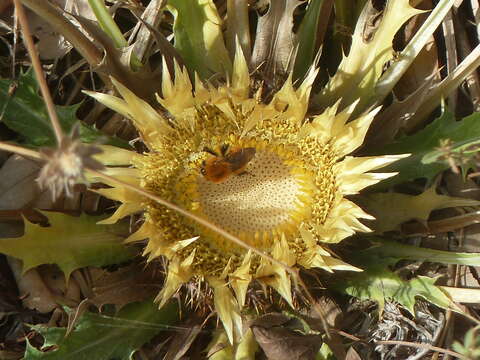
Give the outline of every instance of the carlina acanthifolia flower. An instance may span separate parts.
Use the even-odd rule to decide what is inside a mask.
[[[316,70],[312,68],[303,82],[295,89],[290,76],[267,103],[261,101],[260,90],[252,89],[248,67],[241,50],[237,47],[231,82],[218,86],[205,84],[196,77],[194,88],[186,70],[176,64],[174,81],[165,64],[163,71],[162,96],[157,98],[163,111],[158,111],[113,79],[121,98],[99,93],[89,93],[94,98],[130,119],[136,127],[149,151],[142,154],[107,146],[97,158],[107,166],[109,174],[147,190],[190,211],[233,234],[248,244],[267,253],[290,267],[319,268],[327,270],[359,270],[333,257],[321,243],[337,243],[356,232],[370,231],[360,220],[373,218],[345,197],[395,174],[369,172],[394,162],[404,156],[353,157],[348,155],[362,144],[368,128],[379,108],[351,120],[355,104],[339,112],[336,105],[313,117],[305,117]],[[242,324],[240,312],[245,303],[248,285],[255,279],[275,289],[292,306],[291,278],[285,269],[234,244],[208,229],[160,205],[118,185],[110,184],[113,188],[97,190],[105,196],[122,203],[106,223],[112,223],[130,214],[144,212],[144,221],[141,227],[128,238],[129,242],[149,239],[144,253],[150,260],[163,256],[168,259],[168,273],[165,284],[157,299],[161,306],[184,284],[194,279],[205,279],[213,289],[215,307],[230,340],[234,341],[236,328],[241,334]]]

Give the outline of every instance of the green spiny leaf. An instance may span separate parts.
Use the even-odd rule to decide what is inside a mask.
[[[421,194],[414,196],[406,194],[396,193],[391,192],[385,193],[373,193],[359,198],[358,202],[366,209],[368,213],[375,217],[375,220],[371,226],[377,233],[396,230],[399,225],[410,220],[426,221],[433,210],[462,206],[476,206],[480,205],[480,201],[437,194],[434,185]]]
[[[11,129],[17,132],[23,137],[25,144],[36,147],[43,146],[53,146],[56,142],[55,137],[53,132],[45,105],[38,92],[39,87],[35,78],[33,71],[31,69],[25,73],[20,74],[15,92],[9,95],[9,89],[12,82],[8,79],[0,79],[0,107],[1,121]],[[105,143],[111,145],[122,147],[128,147],[127,143],[119,139],[106,136],[95,129],[81,123],[80,130],[81,141],[89,143],[102,139],[106,139]],[[65,133],[69,133],[74,125],[78,120],[75,115],[80,105],[80,104],[68,106],[56,106],[55,109],[62,127]]]
[[[373,247],[366,250],[361,253],[360,256],[381,262],[396,263],[399,259],[407,260],[436,262],[446,264],[454,264],[470,266],[480,266],[480,253],[461,253],[424,248],[408,245],[386,240],[378,239],[378,243]]]
[[[392,45],[393,37],[403,24],[413,16],[423,11],[411,7],[408,0],[389,0],[386,4],[382,19],[377,28],[372,29],[372,19],[375,15],[369,13],[369,2],[368,2],[357,23],[348,56],[344,57],[335,74],[329,81],[327,85],[319,94],[315,100],[324,108],[332,105],[340,99],[342,100],[340,107],[343,108],[359,100],[355,112],[360,113],[372,105],[372,101],[375,97],[375,88],[378,80],[382,74],[385,63],[392,59],[394,55]],[[370,27],[372,34],[367,33]]]
[[[406,281],[402,279],[383,265],[375,265],[370,267],[363,272],[351,274],[348,278],[335,282],[333,287],[339,291],[364,300],[373,300],[378,302],[381,310],[383,310],[385,299],[391,299],[401,304],[414,315],[414,306],[417,296],[421,297],[434,304],[443,308],[449,308],[459,312],[458,309],[445,292],[438,287],[434,285],[436,279],[420,276],[416,278]]]
[[[391,178],[383,181],[371,188],[380,189],[384,189],[403,182],[419,178],[426,178],[430,180],[442,171],[449,168],[449,163],[434,156],[438,153],[438,148],[442,139],[450,139],[452,147],[463,145],[467,143],[472,145],[480,136],[480,113],[475,113],[465,118],[461,121],[456,121],[451,113],[445,111],[444,114],[422,130],[411,136],[406,136],[400,139],[396,142],[383,148],[381,153],[388,154],[397,154],[412,153],[410,157],[400,160],[389,166],[382,169],[382,171],[389,172],[400,172],[397,176]]]
[[[122,243],[123,238],[122,234],[127,231],[122,224],[106,225],[98,225],[97,222],[103,218],[84,215],[77,217],[69,216],[61,213],[48,213],[50,227],[44,227],[25,221],[25,234],[19,238],[12,238],[0,239],[0,252],[23,260],[23,272],[42,264],[57,264],[65,274],[67,279],[73,270],[87,266],[101,266],[120,263],[130,259],[133,255],[133,250]]]
[[[168,0],[168,8],[174,17],[174,45],[184,60],[188,69],[197,72],[202,79],[207,79],[214,74],[230,74],[232,69],[232,64],[223,40],[223,36],[221,26],[221,19],[218,14],[215,6],[211,0],[194,0],[190,1],[176,0]]]
[[[35,348],[27,342],[27,347],[24,360],[130,360],[134,352],[158,333],[165,330],[173,323],[178,320],[178,309],[175,303],[171,303],[159,310],[152,299],[141,303],[133,303],[126,306],[114,317],[105,316],[87,312],[80,317],[73,331],[65,338],[67,328],[50,328],[43,325],[35,325],[30,327],[40,333],[45,339],[43,348],[55,346],[55,350],[43,352]]]
[[[480,336],[478,335],[480,327],[476,325],[476,327],[469,329],[465,335],[464,344],[456,341],[452,344],[452,349],[457,352],[471,359],[478,359],[480,355]]]
[[[294,79],[299,79],[303,78],[311,66],[315,55],[315,46],[317,39],[317,29],[319,21],[320,10],[322,9],[323,0],[311,0],[308,5],[307,11],[298,31],[298,50],[295,61],[294,75]]]

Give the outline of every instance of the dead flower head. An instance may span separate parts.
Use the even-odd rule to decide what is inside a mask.
[[[42,157],[45,161],[45,163],[41,170],[37,181],[41,189],[47,189],[51,192],[53,201],[64,192],[68,198],[73,196],[73,186],[80,181],[86,182],[83,172],[87,168],[95,170],[100,170],[104,168],[103,164],[92,158],[93,155],[103,152],[99,147],[92,145],[82,143],[79,138],[79,126],[78,124],[73,127],[71,135],[63,137],[57,148],[45,148],[40,150]]]

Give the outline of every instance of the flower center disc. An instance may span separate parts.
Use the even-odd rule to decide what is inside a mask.
[[[232,175],[222,183],[214,183],[207,180],[202,176],[198,177],[197,186],[201,210],[204,216],[217,225],[249,242],[255,238],[267,239],[286,232],[309,214],[309,206],[301,201],[299,197],[304,198],[305,189],[296,173],[296,166],[288,165],[283,158],[273,151],[257,150],[255,156],[248,164],[243,174],[237,175]]]

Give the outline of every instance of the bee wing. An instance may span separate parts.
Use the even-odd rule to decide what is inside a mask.
[[[229,153],[226,159],[231,165],[231,169],[232,171],[236,171],[242,169],[250,161],[251,161],[254,156],[256,152],[256,148],[243,148],[239,150]]]

